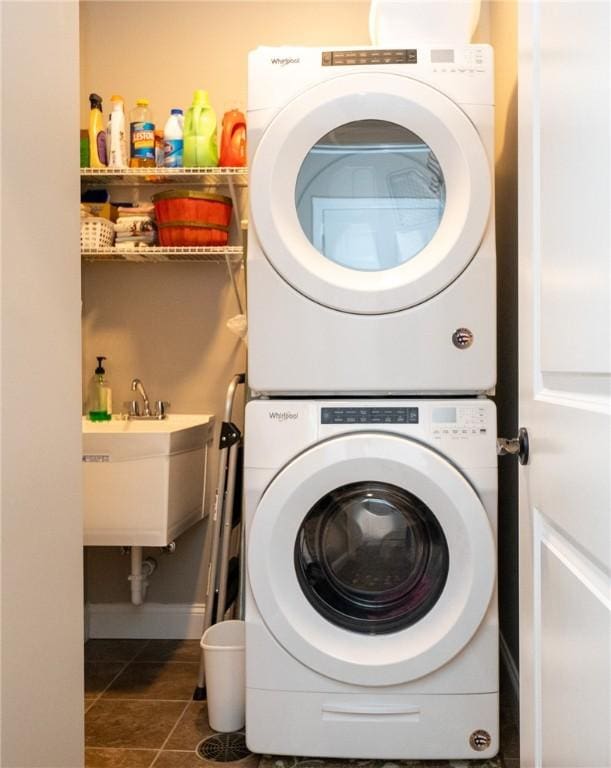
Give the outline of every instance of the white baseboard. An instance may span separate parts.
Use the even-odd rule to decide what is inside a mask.
[[[202,634],[205,604],[168,604],[146,603],[141,606],[135,606],[129,603],[110,603],[108,604],[87,604],[87,622],[89,638],[177,639],[200,639]]]
[[[513,698],[516,711],[519,711],[519,671],[507,644],[501,632],[500,635],[500,654],[502,663],[505,668],[511,685]]]

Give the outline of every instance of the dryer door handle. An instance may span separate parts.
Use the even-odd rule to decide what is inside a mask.
[[[418,721],[420,714],[420,707],[416,706],[401,706],[370,704],[357,705],[353,704],[323,704],[321,708],[323,716],[328,716],[328,719],[387,717],[389,716],[412,721]]]

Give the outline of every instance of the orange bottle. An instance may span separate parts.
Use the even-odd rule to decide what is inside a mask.
[[[219,165],[222,167],[242,167],[246,165],[246,120],[244,114],[237,109],[233,109],[224,114],[222,122],[222,130]]]

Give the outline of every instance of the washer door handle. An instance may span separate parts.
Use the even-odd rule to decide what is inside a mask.
[[[517,456],[521,465],[528,465],[529,457],[529,436],[526,428],[520,428],[518,437],[514,438],[497,438],[497,453],[499,456],[506,455],[513,455]]]

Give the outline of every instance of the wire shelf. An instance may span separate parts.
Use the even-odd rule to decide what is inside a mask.
[[[81,181],[85,184],[115,183],[123,185],[138,185],[143,183],[160,184],[193,184],[194,182],[211,186],[218,186],[230,184],[241,187],[246,187],[248,183],[248,169],[243,167],[214,167],[210,168],[130,168],[126,169],[106,168],[80,168]]]
[[[241,262],[243,255],[243,248],[239,246],[213,247],[174,247],[152,246],[144,248],[126,248],[114,247],[90,249],[82,249],[81,254],[82,260],[86,262],[128,262],[137,263],[186,262],[227,263],[237,264]]]

